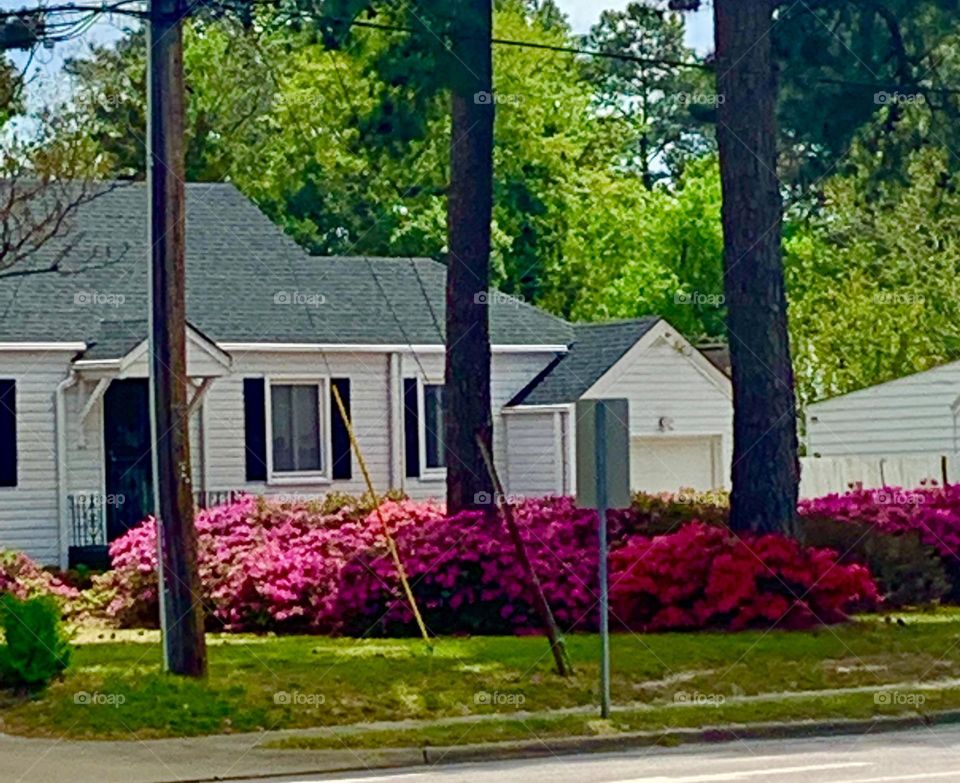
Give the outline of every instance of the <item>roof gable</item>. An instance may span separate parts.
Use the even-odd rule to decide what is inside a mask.
[[[188,184],[186,189],[187,277],[187,315],[196,328],[216,342],[391,345],[443,345],[446,267],[434,260],[310,256],[231,184]],[[70,216],[66,233],[42,247],[22,268],[33,273],[0,279],[0,342],[70,341],[97,342],[104,322],[129,322],[143,319],[148,310],[147,192],[143,183],[113,183]],[[574,338],[571,326],[563,320],[516,300],[497,300],[490,309],[492,342],[496,345],[565,346]],[[60,271],[45,271],[55,264]]]
[[[634,320],[574,325],[574,341],[568,353],[557,358],[510,401],[509,406],[559,405],[576,402],[606,374],[629,350],[661,320],[657,315]]]

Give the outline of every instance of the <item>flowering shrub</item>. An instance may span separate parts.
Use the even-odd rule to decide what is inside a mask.
[[[228,505],[203,511],[197,517],[199,569],[202,598],[212,625],[228,630],[399,635],[417,633],[377,513],[348,505],[332,511],[317,504],[282,504],[246,496]],[[648,513],[625,512],[611,518],[611,583],[615,586],[616,612],[628,627],[652,629],[716,627],[741,628],[772,624],[783,616],[786,627],[803,627],[819,621],[838,622],[855,603],[876,601],[876,589],[865,567],[837,563],[832,552],[806,548],[780,536],[738,540],[720,525],[690,524],[667,536],[637,535],[651,521]],[[426,621],[432,633],[530,633],[539,627],[527,579],[503,521],[496,515],[468,512],[446,518],[441,507],[428,503],[386,501],[380,507]],[[569,630],[591,630],[597,627],[596,594],[597,537],[595,512],[577,509],[571,498],[547,498],[519,503],[514,512],[534,568],[560,625]],[[125,626],[157,623],[156,528],[149,520],[110,546],[114,571],[96,578],[94,589],[108,616]]]
[[[932,486],[911,490],[893,487],[876,490],[855,490],[842,495],[832,494],[821,498],[800,502],[800,513],[808,517],[832,519],[842,521],[866,523],[884,533],[896,535],[913,532],[918,533],[924,543],[936,549],[943,559],[952,560],[960,559],[960,485],[949,485],[944,487]]]
[[[692,522],[673,534],[651,538],[637,538],[611,554],[611,606],[614,618],[630,629],[649,631],[719,628],[737,630],[756,627],[808,628],[818,624],[842,622],[850,609],[871,607],[879,601],[877,589],[865,566],[839,564],[831,550],[804,548],[797,541],[778,535],[738,537],[719,527]]]
[[[892,487],[873,490],[855,490],[842,495],[836,494],[801,502],[800,511],[809,530],[816,531],[841,525],[857,532],[857,542],[866,543],[870,553],[888,551],[871,563],[871,568],[895,603],[927,603],[945,598],[953,601],[960,600],[960,485],[938,486],[933,483],[914,490]],[[898,549],[894,557],[891,547]],[[835,533],[830,538],[843,537]]]
[[[424,524],[403,526],[397,533],[397,547],[416,598],[430,630],[435,633],[530,633],[539,627],[526,576],[504,524],[499,516],[469,511],[449,518],[438,517]],[[560,625],[566,629],[596,627],[596,568],[598,549],[595,512],[576,509],[570,498],[548,498],[525,501],[514,510],[535,571]],[[344,633],[398,635],[417,633],[413,614],[401,594],[391,554],[380,548],[357,558],[344,569],[338,611]]]
[[[330,515],[310,504],[277,504],[247,496],[233,503],[200,512],[196,520],[198,536],[198,566],[202,595],[210,621],[228,630],[263,630],[324,632],[331,630],[340,572],[349,558],[383,542],[380,518],[373,511],[359,518],[349,505]],[[107,615],[123,625],[156,625],[158,609],[156,573],[157,555],[155,523],[150,519],[110,545],[113,570],[95,580],[94,590],[99,591]],[[430,504],[388,501],[380,508],[390,529],[439,518],[442,512]]]
[[[0,550],[0,595],[9,594],[20,600],[25,600],[40,596],[53,595],[69,610],[74,602],[79,596],[79,592],[44,570],[26,555],[18,552]]]
[[[726,526],[729,515],[729,498],[726,492],[699,492],[692,490],[683,490],[677,493],[661,493],[657,494],[635,493],[632,498],[631,506],[627,509],[611,511],[609,515],[611,547],[615,548],[636,535],[651,537],[675,532],[686,523],[696,520],[709,525]]]

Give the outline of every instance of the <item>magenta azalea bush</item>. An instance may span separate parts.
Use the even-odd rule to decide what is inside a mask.
[[[611,554],[611,607],[614,620],[631,629],[643,631],[684,630],[715,628],[735,630],[776,627],[794,630],[842,621],[850,611],[875,608],[880,599],[877,588],[867,568],[857,564],[841,565],[832,550],[803,547],[795,540],[778,535],[738,536],[720,527],[691,522],[675,533],[651,538],[637,538]]]
[[[867,524],[883,533],[894,535],[917,532],[924,543],[934,548],[945,560],[960,561],[960,483],[943,487],[932,485],[913,490],[894,487],[872,490],[861,489],[842,494],[833,494],[813,500],[801,501],[800,513],[804,516]]]
[[[531,633],[539,628],[526,575],[500,516],[467,511],[449,518],[439,517],[424,524],[402,526],[397,532],[397,547],[416,599],[431,631],[438,634],[465,633]],[[568,629],[585,629],[597,626],[597,583],[596,570],[598,551],[596,513],[577,509],[570,498],[549,498],[524,501],[514,511],[534,569],[559,624]],[[403,635],[416,633],[415,618],[400,591],[392,556],[383,548],[361,554],[343,570],[343,585],[337,607],[343,632],[354,634]]]

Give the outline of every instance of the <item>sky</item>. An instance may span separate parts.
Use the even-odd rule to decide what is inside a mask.
[[[628,5],[630,0],[556,0],[559,7],[567,14],[574,32],[585,33],[598,19],[603,10],[609,9],[622,10]],[[687,18],[687,44],[702,53],[712,50],[713,44],[712,17],[710,8],[706,8]]]

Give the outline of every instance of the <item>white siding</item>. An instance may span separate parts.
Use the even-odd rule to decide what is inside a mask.
[[[393,436],[390,430],[389,354],[299,353],[235,352],[231,374],[212,381],[200,410],[204,424],[203,450],[198,449],[200,416],[195,415],[191,423],[195,488],[211,491],[240,490],[272,495],[320,496],[332,490],[360,494],[366,489],[358,466],[354,460],[354,477],[349,481],[282,483],[247,483],[245,476],[245,448],[243,384],[244,377],[348,377],[351,381],[351,412],[364,456],[377,490],[390,489],[391,437],[395,438],[395,453],[402,454],[402,422]],[[71,353],[33,354],[17,352],[0,355],[0,377],[17,379],[20,487],[0,490],[0,546],[24,550],[44,563],[57,563],[60,551],[56,463],[55,388],[68,374]],[[103,397],[92,406],[84,423],[79,416],[97,385],[96,377],[88,376],[66,391],[66,494],[103,493]],[[495,456],[506,479],[510,471],[507,460],[509,431],[501,411],[504,405],[555,357],[551,352],[494,355],[492,387],[494,422]],[[533,437],[545,437],[550,454],[531,452],[543,460],[540,466],[530,465],[525,494],[543,494],[562,490],[565,466],[556,451],[555,420],[552,414],[543,422],[547,428]],[[413,498],[444,497],[444,481],[404,480],[404,488]],[[430,354],[419,357],[429,380],[443,381],[443,354]],[[420,376],[420,368],[409,353],[401,360],[400,377]],[[523,452],[525,434],[518,433],[519,454]]]
[[[506,485],[508,493],[515,496],[532,497],[561,494],[564,490],[564,465],[563,442],[560,430],[562,414],[551,412],[517,412],[505,416],[509,456]]]
[[[660,336],[644,351],[631,350],[585,394],[583,398],[621,397],[629,400],[630,429],[632,437],[668,438],[682,436],[711,436],[720,438],[722,487],[728,487],[732,450],[732,403],[727,391],[694,362],[693,358],[674,346],[674,339]],[[670,428],[666,432],[660,429],[661,420]]]
[[[506,404],[555,358],[556,354],[542,351],[527,354],[507,353],[495,353],[492,360],[491,392],[493,415],[494,461],[504,474],[502,478],[506,482],[508,460],[507,454],[510,431],[505,425],[505,417],[501,412]],[[444,358],[441,354],[419,355],[419,363],[410,355],[404,356],[401,366],[401,375],[407,378],[426,374],[427,381],[442,384],[444,376]],[[404,490],[414,499],[444,498],[446,489],[443,481],[435,479],[408,479],[404,480]]]
[[[388,368],[387,354],[329,354],[327,358],[315,353],[269,354],[271,353],[234,353],[232,375],[213,381],[205,399],[206,486],[209,491],[241,489],[260,494],[316,496],[335,491],[362,494],[365,488],[360,470],[354,459],[353,479],[322,483],[309,482],[274,484],[246,481],[243,393],[244,377],[293,376],[306,378],[345,377],[351,379],[351,415],[365,460],[376,488],[380,491],[387,489],[389,482],[389,461],[387,372]]]
[[[102,399],[95,404],[88,415],[86,421],[81,424],[80,415],[96,385],[96,381],[79,381],[68,390],[65,395],[67,443],[67,494],[92,494],[100,495],[103,491],[103,414]]]
[[[807,413],[807,450],[809,455],[836,456],[929,454],[948,454],[957,452],[957,438],[951,406],[960,394],[960,361],[808,406]]]
[[[72,352],[0,352],[0,378],[16,380],[18,471],[18,486],[0,489],[0,548],[21,550],[45,565],[59,562],[60,546],[57,479],[55,415],[55,393],[57,385],[67,376]]]

